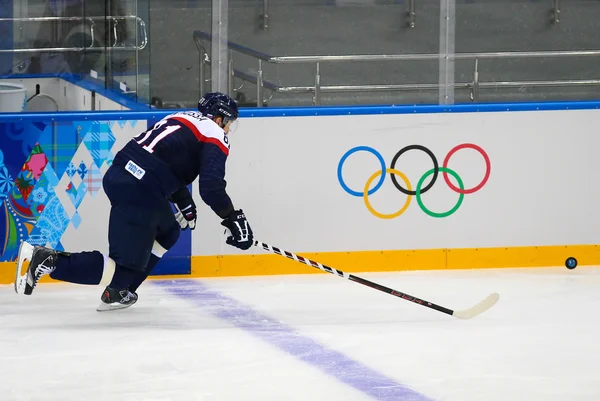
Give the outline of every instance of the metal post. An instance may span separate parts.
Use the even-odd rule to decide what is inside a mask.
[[[454,97],[455,79],[454,75],[455,69],[455,0],[440,0],[440,40],[439,63],[439,104],[454,104]]]
[[[104,39],[105,65],[105,88],[112,89],[113,85],[112,53],[112,48],[110,45],[110,36],[112,20],[110,16],[112,8],[112,0],[104,0],[104,9],[105,13],[104,18]]]
[[[262,29],[267,32],[269,23],[268,20],[269,19],[268,12],[268,0],[263,0],[263,12],[261,16],[262,22]]]
[[[28,16],[28,0],[24,0],[20,1],[14,1],[13,8],[15,3],[19,6],[19,11],[14,15],[17,16],[23,17]],[[19,22],[19,28],[18,43],[24,43],[25,41],[23,22]]]
[[[554,24],[558,24],[560,21],[560,0],[554,0],[554,7],[552,11],[552,23]]]
[[[29,15],[29,0],[24,0],[20,1],[13,1],[13,8],[16,4],[19,10],[14,16],[25,17]],[[23,22],[19,22],[18,27],[19,31],[17,36],[13,38],[13,46],[10,47],[14,49],[14,43],[25,43],[26,39],[23,24]],[[12,64],[16,65],[18,60],[19,63],[23,62],[26,55],[23,56],[14,54]],[[13,34],[14,36],[14,29]]]
[[[226,92],[228,87],[228,9],[228,0],[212,0],[212,46],[211,51],[212,55],[211,72],[211,91]]]
[[[479,101],[479,86],[478,65],[478,60],[476,57],[475,62],[475,64],[473,78],[473,85],[471,95],[471,99],[474,103]]]
[[[414,28],[415,26],[415,19],[416,15],[415,10],[415,0],[409,0],[409,11],[407,12],[408,20],[408,27],[410,28]]]
[[[199,88],[200,92],[199,94],[199,98],[202,97],[205,92],[204,84],[205,82],[205,61],[206,55],[202,46],[199,50]]]
[[[262,64],[262,60],[258,59],[258,67],[256,84],[257,88],[257,107],[262,107],[263,105],[263,77]]]
[[[232,51],[230,51],[228,63],[228,92],[227,92],[229,96],[233,96],[234,88],[234,67],[233,60]]]
[[[314,94],[313,105],[320,105],[321,103],[321,92],[320,71],[320,63],[317,62],[316,65],[315,86],[314,90]]]
[[[134,20],[135,28],[135,69],[136,69],[135,74],[135,98],[138,102],[140,94],[145,92],[140,91],[140,79],[139,74],[140,76],[139,55],[139,33],[137,20]],[[134,15],[138,16],[139,14],[138,5],[138,1],[135,1],[134,3],[135,10]],[[150,102],[150,91],[148,91],[148,102]]]

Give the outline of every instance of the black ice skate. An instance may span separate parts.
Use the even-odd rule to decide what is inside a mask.
[[[14,286],[16,292],[20,294],[31,295],[37,283],[44,275],[52,273],[55,269],[58,258],[59,252],[52,249],[40,246],[34,246],[26,242],[22,242],[20,246],[17,261],[16,278]],[[27,271],[22,274],[23,263],[27,260],[30,262]]]
[[[101,303],[96,310],[100,312],[127,308],[136,303],[138,297],[135,292],[131,292],[127,289],[114,289],[107,286],[101,297]]]

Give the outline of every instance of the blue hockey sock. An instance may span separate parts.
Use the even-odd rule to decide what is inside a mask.
[[[148,263],[145,270],[143,272],[139,272],[131,283],[129,287],[129,291],[135,292],[139,287],[146,279],[155,267],[161,258],[153,253],[150,256]]]
[[[60,254],[58,258],[55,270],[49,275],[53,279],[71,283],[89,285],[96,285],[100,283],[102,277],[104,265],[104,257],[100,252],[96,251],[90,252],[82,252],[66,254]]]
[[[121,289],[128,288],[130,284],[141,272],[127,268],[127,267],[117,264],[115,270],[115,272],[110,283],[108,287],[116,289]]]

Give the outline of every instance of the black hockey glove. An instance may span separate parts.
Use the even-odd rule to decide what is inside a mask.
[[[233,212],[223,220],[221,224],[229,230],[231,235],[226,239],[226,243],[243,250],[247,250],[253,245],[254,239],[252,230],[247,221],[242,209]]]
[[[196,206],[190,193],[185,187],[172,194],[169,200],[174,203],[177,211],[175,217],[180,226],[184,230],[189,227],[193,231],[196,225],[197,215]]]

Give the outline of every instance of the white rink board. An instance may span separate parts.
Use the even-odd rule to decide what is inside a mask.
[[[599,213],[600,189],[596,183],[595,162],[600,140],[596,126],[600,126],[600,111],[594,110],[558,111],[416,114],[348,116],[244,118],[231,137],[231,151],[227,169],[228,190],[236,206],[244,209],[258,239],[293,251],[316,252],[411,249],[463,248],[594,244],[600,239]],[[408,145],[418,144],[431,149],[441,166],[446,155],[454,146],[472,142],[486,151],[491,161],[491,174],[485,186],[476,193],[466,195],[457,213],[445,218],[433,218],[422,212],[414,198],[405,213],[394,219],[380,219],[369,213],[362,199],[347,194],[338,183],[337,170],[340,159],[350,149],[357,146],[369,146],[381,153],[388,168],[396,152]],[[200,207],[199,224],[193,235],[193,255],[233,254],[239,252],[223,243],[218,219],[207,207]],[[467,189],[476,186],[485,174],[485,161],[475,150],[463,149],[453,155],[448,166],[459,174]],[[343,169],[344,180],[352,190],[362,190],[369,176],[381,168],[375,155],[359,152],[349,157]],[[422,174],[434,166],[426,153],[412,150],[399,157],[396,168],[405,173],[414,188]],[[388,174],[380,190],[369,198],[375,209],[383,213],[391,213],[399,209],[407,198],[393,186]],[[459,195],[450,190],[440,174],[436,183],[422,198],[427,207],[436,211],[448,211],[455,203]],[[196,203],[202,203],[194,187]]]

